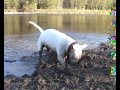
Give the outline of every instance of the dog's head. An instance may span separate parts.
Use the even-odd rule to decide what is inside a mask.
[[[69,59],[70,63],[77,63],[81,58],[82,54],[82,50],[88,46],[87,44],[82,45],[76,44],[75,43],[72,47],[72,48],[69,55]]]

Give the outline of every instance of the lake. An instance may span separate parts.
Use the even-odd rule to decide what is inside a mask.
[[[4,75],[13,74],[17,76],[21,76],[28,73],[30,76],[35,69],[35,67],[38,61],[37,60],[21,61],[21,58],[25,56],[30,56],[35,52],[37,52],[36,45],[40,32],[33,26],[29,24],[28,25],[28,21],[32,21],[36,23],[41,26],[44,30],[49,28],[53,28],[58,30],[66,34],[74,39],[80,44],[86,43],[90,45],[85,49],[92,49],[96,47],[102,42],[107,42],[110,35],[115,35],[115,33],[116,33],[111,24],[112,21],[114,21],[115,17],[111,16],[105,16],[99,15],[101,16],[95,15],[44,15],[34,14],[36,15],[31,14],[33,15],[28,14],[30,15],[4,15]]]

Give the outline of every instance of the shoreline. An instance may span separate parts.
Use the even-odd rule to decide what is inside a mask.
[[[109,15],[110,14],[110,10],[85,10],[71,9],[60,9],[62,10],[58,9],[60,10],[56,9],[39,9],[39,10],[25,11],[11,10],[4,10],[4,14],[70,14],[83,15]]]

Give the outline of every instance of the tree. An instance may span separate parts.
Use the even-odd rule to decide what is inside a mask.
[[[58,9],[62,9],[63,7],[63,0],[57,0],[57,7]]]
[[[47,3],[48,7],[49,8],[57,8],[58,2],[58,0],[47,0],[48,5]]]
[[[69,0],[63,0],[63,8],[70,8],[71,6],[71,1]]]
[[[10,5],[9,0],[5,0],[4,3],[4,9],[9,9]]]
[[[19,5],[19,0],[5,0],[4,6],[5,4],[4,8],[7,9],[18,9]]]
[[[105,10],[109,9],[113,6],[114,8],[116,5],[116,1],[114,0],[5,0],[4,3],[4,8],[7,9],[21,9],[25,10],[38,9],[42,8],[43,9],[47,9],[45,8],[50,9],[57,9],[55,8],[59,9],[66,8],[71,9],[69,8],[76,9],[88,9],[92,10],[94,9],[101,10],[105,9]]]
[[[37,0],[20,0],[19,5],[19,9],[23,9],[25,11],[30,11],[32,9],[37,9]]]
[[[48,0],[37,0],[37,8],[40,9],[42,9],[40,8],[44,9],[48,8]]]

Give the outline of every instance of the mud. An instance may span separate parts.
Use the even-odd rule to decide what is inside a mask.
[[[4,89],[7,90],[116,90],[116,80],[114,75],[110,75],[110,67],[116,65],[116,60],[112,60],[111,55],[110,56],[112,49],[113,51],[113,47],[107,44],[103,43],[99,46],[100,47],[90,50],[84,50],[83,52],[83,56],[78,64],[71,64],[67,63],[65,67],[61,67],[61,66],[56,59],[56,53],[51,51],[49,52],[44,51],[44,55],[43,53],[42,58],[39,62],[36,67],[36,69],[32,75],[31,76],[27,75],[25,75],[21,77],[17,77],[13,75],[9,75],[5,76],[4,81]],[[39,58],[34,58],[30,56],[31,57],[23,57],[23,60],[32,59],[37,59]],[[35,52],[34,55],[37,55],[37,52]]]

